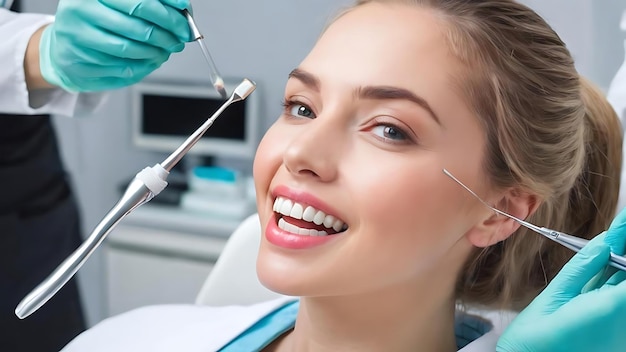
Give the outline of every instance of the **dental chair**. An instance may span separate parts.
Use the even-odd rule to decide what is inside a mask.
[[[201,288],[196,299],[196,304],[201,305],[219,306],[234,305],[246,305],[274,299],[282,296],[264,287],[259,281],[256,274],[256,259],[261,237],[261,230],[258,215],[255,213],[244,220],[231,235],[207,279]]]

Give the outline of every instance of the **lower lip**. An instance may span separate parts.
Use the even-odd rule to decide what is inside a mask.
[[[274,213],[269,220],[266,228],[265,235],[266,239],[271,243],[279,247],[291,249],[306,249],[322,245],[332,240],[336,235],[318,236],[296,235],[278,228],[276,214]]]

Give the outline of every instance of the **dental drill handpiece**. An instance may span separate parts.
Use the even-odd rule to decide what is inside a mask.
[[[209,67],[210,79],[215,89],[216,89],[223,99],[227,99],[227,93],[224,86],[224,82],[219,72],[215,63],[206,46],[204,41],[204,37],[199,30],[191,13],[186,9],[182,10],[188,22],[193,37],[193,41],[197,42],[207,63]]]
[[[236,88],[228,100],[174,152],[166,158],[163,162],[152,167],[146,167],[135,176],[120,199],[95,228],[89,237],[42,282],[29,293],[18,305],[15,310],[15,314],[22,320],[40,308],[64,286],[82,266],[90,256],[104,240],[110,231],[126,216],[133,210],[150,200],[168,186],[166,180],[169,172],[196,143],[225,109],[233,103],[246,99],[256,88],[255,83],[245,78]]]

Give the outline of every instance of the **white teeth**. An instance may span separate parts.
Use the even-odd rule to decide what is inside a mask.
[[[330,228],[331,228],[335,221],[335,218],[333,216],[329,215],[327,216],[326,216],[323,223],[325,227]]]
[[[285,199],[282,203],[279,212],[280,213],[284,215],[289,216],[291,211],[291,209],[293,206],[293,204],[291,200]]]
[[[303,211],[303,206],[297,203],[295,203],[292,208],[290,213],[289,214],[290,217],[297,219],[302,219]]]
[[[283,198],[277,198],[274,204],[273,210],[276,212],[280,212],[281,207],[284,200]]]
[[[344,222],[331,215],[327,215],[322,211],[318,210],[311,206],[306,206],[285,198],[277,197],[274,202],[273,209],[277,213],[297,219],[301,219],[308,222],[312,222],[317,225],[323,224],[325,228],[332,229],[337,232],[346,230],[348,227]],[[303,229],[295,226],[283,221],[286,225],[287,229],[284,230],[298,234],[305,234],[300,230],[314,231],[316,236],[319,231],[308,229]],[[326,234],[325,230],[320,232]],[[279,227],[281,222],[279,220]]]
[[[318,211],[315,215],[313,221],[316,225],[321,225],[323,222],[326,215],[321,211]]]
[[[317,213],[316,209],[310,206],[308,206],[304,211],[304,212],[302,215],[302,219],[306,221],[311,222],[313,221],[316,214]]]
[[[314,229],[308,229],[300,228],[294,225],[287,222],[281,217],[278,222],[278,227],[283,230],[294,234],[306,236],[325,236],[329,234],[324,231],[318,231]]]
[[[337,219],[332,226],[335,231],[340,232],[344,226],[345,226],[343,222]]]

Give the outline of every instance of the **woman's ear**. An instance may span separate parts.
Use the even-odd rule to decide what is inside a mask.
[[[490,246],[506,239],[514,233],[520,226],[516,221],[500,214],[494,212],[489,217],[485,219],[466,234],[466,237],[473,246],[482,248]],[[537,196],[529,193],[514,189],[509,189],[494,206],[497,209],[523,220],[535,212],[539,205],[539,200]]]

